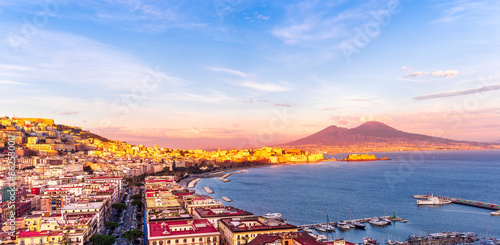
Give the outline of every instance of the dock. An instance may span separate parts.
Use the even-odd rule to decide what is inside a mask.
[[[207,187],[202,188],[205,189],[203,190],[209,194],[213,194],[214,192],[211,188]]]
[[[500,210],[500,205],[484,202],[469,200],[457,198],[440,196],[433,196],[443,200],[448,200],[452,202],[452,203],[470,206],[487,209],[494,210]],[[431,196],[427,195],[415,195],[414,198],[419,199],[426,199]]]
[[[244,172],[245,171],[239,171],[237,172],[227,173],[220,177],[219,180],[223,181],[224,182],[230,182],[230,180],[226,178],[229,177],[231,175],[236,174],[240,174]]]

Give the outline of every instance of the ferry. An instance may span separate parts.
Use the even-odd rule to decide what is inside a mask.
[[[492,217],[493,216],[500,216],[500,210],[493,212],[491,212]]]
[[[437,197],[431,196],[428,199],[424,200],[417,200],[417,204],[420,205],[441,205],[453,203],[449,200],[445,200]]]
[[[278,220],[283,219],[281,214],[279,213],[268,213],[263,216],[264,217],[269,219],[273,219]]]

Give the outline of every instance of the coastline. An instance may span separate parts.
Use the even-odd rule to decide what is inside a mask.
[[[266,164],[254,166],[234,167],[236,168],[227,169],[212,171],[200,174],[194,174],[180,180],[178,184],[185,188],[195,188],[196,184],[199,180],[196,179],[213,178],[220,178],[229,173],[236,174],[231,172],[235,172],[249,169],[266,167],[286,165],[310,164],[314,164],[326,161],[339,161],[335,159],[322,159],[322,160],[311,162],[287,162],[275,164]],[[195,181],[197,182],[192,184],[193,187],[189,187],[191,182]]]

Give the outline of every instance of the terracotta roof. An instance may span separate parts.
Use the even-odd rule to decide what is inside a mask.
[[[23,231],[16,236],[19,238],[32,237],[49,236],[59,236],[64,234],[59,232],[43,231],[39,232],[33,231]]]

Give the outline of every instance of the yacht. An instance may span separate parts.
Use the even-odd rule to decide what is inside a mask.
[[[492,217],[493,216],[500,216],[500,210],[493,212],[491,212]]]
[[[340,222],[337,224],[337,228],[341,230],[348,230],[350,229],[350,225],[345,222]]]
[[[441,205],[453,203],[449,200],[445,200],[437,197],[431,196],[428,199],[424,200],[417,200],[417,204],[420,205]]]
[[[353,224],[355,228],[360,229],[365,229],[366,225],[359,222],[354,222]]]
[[[322,232],[326,232],[326,229],[321,226],[317,226],[314,228],[318,231]]]

